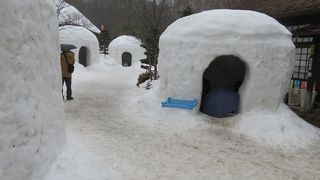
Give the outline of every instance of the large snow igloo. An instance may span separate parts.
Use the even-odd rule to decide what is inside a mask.
[[[0,41],[0,87],[1,91],[0,106],[0,180],[43,180],[46,173],[66,142],[66,137],[64,127],[64,111],[63,102],[61,96],[61,78],[59,58],[59,46],[56,15],[55,7],[53,1],[49,0],[28,0],[14,0],[3,2],[0,7],[1,36]]]
[[[211,10],[179,19],[167,28],[160,38],[159,70],[161,78],[160,91],[162,98],[170,96],[180,99],[192,99],[196,98],[200,101],[208,90],[205,86],[207,80],[212,80],[210,86],[229,86],[235,89],[239,94],[240,100],[238,107],[237,112],[241,113],[257,108],[272,110],[277,110],[288,88],[289,81],[293,71],[294,55],[295,49],[291,39],[291,33],[283,26],[274,19],[264,14],[252,11],[230,10]],[[220,73],[208,72],[211,70],[220,70]],[[199,110],[201,102],[197,108]]]
[[[68,26],[59,31],[60,41],[60,43],[65,44],[70,44],[74,45],[78,48],[74,50],[71,51],[75,52],[75,59],[78,63],[83,65],[85,67],[99,62],[99,43],[97,38],[92,32],[87,29],[83,27],[73,26]]]
[[[143,59],[147,57],[144,55],[145,49],[141,47],[141,41],[136,38],[132,36],[123,35],[116,38],[110,43],[108,49],[110,59],[111,58],[115,60],[120,64],[125,67],[132,66],[135,62],[139,62],[140,59]]]

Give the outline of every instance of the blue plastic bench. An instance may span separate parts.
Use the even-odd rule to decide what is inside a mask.
[[[162,102],[162,107],[177,108],[187,109],[192,110],[198,103],[196,99],[192,100],[183,100],[173,99],[172,97],[168,97],[166,101],[164,102]]]

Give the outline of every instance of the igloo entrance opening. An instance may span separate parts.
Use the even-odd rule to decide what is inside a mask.
[[[88,64],[87,62],[88,54],[88,49],[86,47],[82,46],[79,51],[79,63],[83,65],[85,68]]]
[[[127,52],[124,52],[122,55],[122,66],[131,66],[132,62],[132,57],[131,53]]]
[[[231,55],[225,55],[215,58],[205,70],[203,74],[203,85],[201,102],[200,111],[208,115],[215,117],[223,117],[231,115],[237,113],[240,99],[238,91],[244,80],[246,70],[244,62],[239,58],[235,56]]]

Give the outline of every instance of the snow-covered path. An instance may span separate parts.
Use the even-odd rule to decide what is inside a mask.
[[[74,101],[66,102],[66,125],[68,135],[81,141],[84,148],[90,152],[101,164],[111,179],[124,179],[147,180],[161,179],[165,180],[172,179],[294,179],[320,179],[320,145],[304,150],[298,150],[291,152],[273,147],[268,147],[250,140],[243,136],[231,132],[227,125],[221,122],[214,122],[203,115],[195,116],[187,111],[182,110],[162,109],[160,105],[160,100],[155,97],[155,87],[150,91],[139,89],[135,86],[136,80],[141,70],[133,68],[122,70],[117,65],[107,67],[94,67],[76,72],[73,79]]]

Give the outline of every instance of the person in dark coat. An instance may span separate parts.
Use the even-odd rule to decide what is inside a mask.
[[[66,97],[67,100],[73,100],[72,94],[72,90],[71,86],[72,82],[72,72],[71,74],[68,70],[68,64],[74,64],[75,62],[75,56],[73,52],[69,51],[65,52],[62,52],[60,55],[61,70],[62,74],[62,93],[63,91],[63,87],[65,83],[66,85],[67,90],[66,92],[67,96]]]

